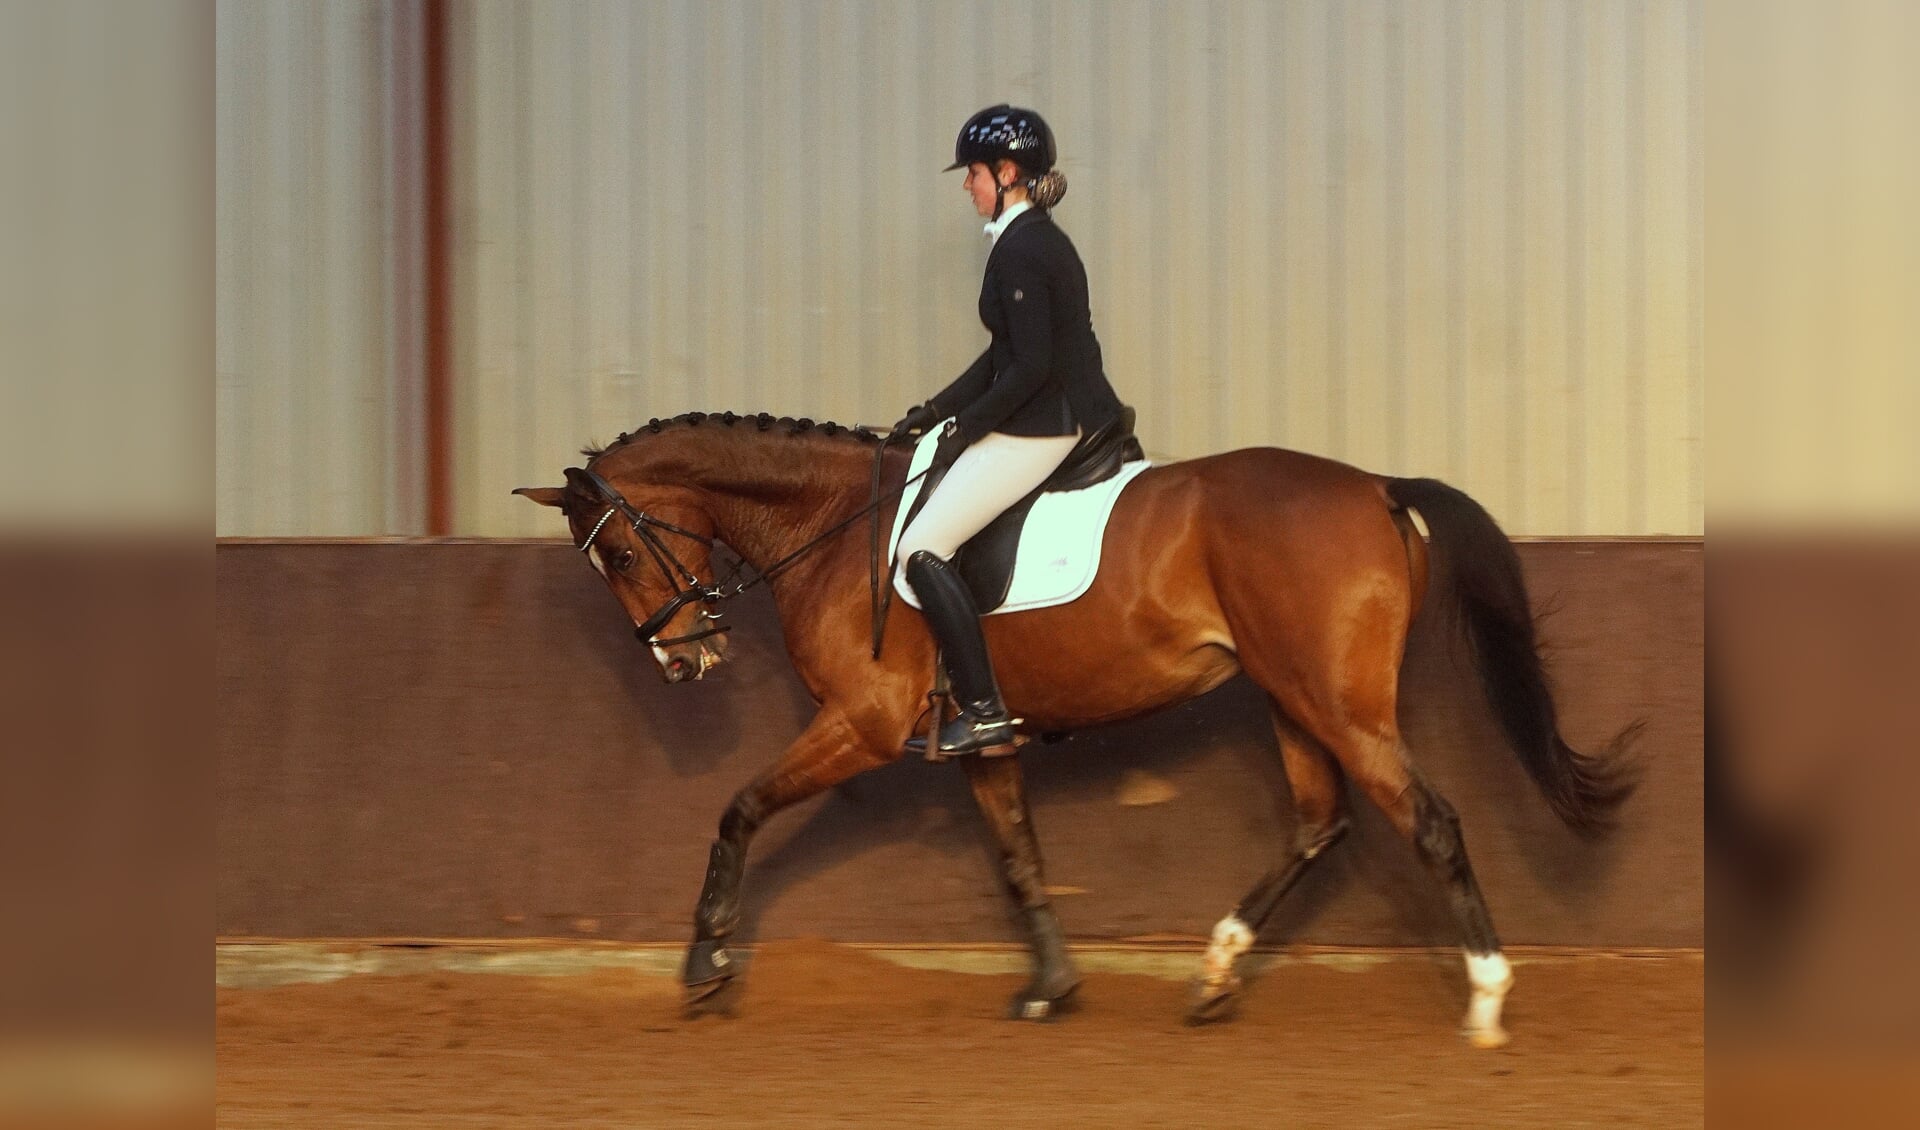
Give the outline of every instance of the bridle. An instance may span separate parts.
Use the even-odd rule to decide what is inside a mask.
[[[580,470],[608,506],[578,548],[584,554],[593,547],[597,538],[616,513],[624,516],[675,594],[635,629],[636,638],[648,646],[661,648],[701,640],[730,631],[732,626],[713,623],[724,615],[712,607],[778,575],[802,556],[902,492],[927,472],[910,476],[897,487],[883,493],[878,489],[880,458],[888,444],[884,442],[876,453],[874,489],[869,503],[745,581],[734,581],[745,562],[737,564],[727,578],[706,584],[680,560],[661,534],[669,533],[695,541],[711,550],[718,540],[652,516],[629,502],[612,484],[589,467]],[[709,606],[701,611],[706,624],[701,630],[666,639],[653,638],[683,607],[696,602]],[[875,622],[876,652],[879,627]]]
[[[590,550],[604,528],[616,513],[623,515],[670,586],[677,588],[673,596],[634,630],[637,639],[652,647],[664,647],[701,640],[730,631],[730,625],[714,624],[723,615],[710,607],[749,586],[742,584],[729,593],[724,582],[704,583],[682,562],[662,536],[662,532],[686,537],[711,549],[716,540],[646,513],[629,502],[613,485],[591,469],[582,470],[608,507],[578,548],[584,554]],[[702,613],[707,623],[701,630],[664,640],[654,636],[686,605],[697,602],[710,606]]]

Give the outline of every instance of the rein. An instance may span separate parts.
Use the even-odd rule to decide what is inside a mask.
[[[874,632],[876,657],[879,648],[880,620],[885,614],[878,600],[878,509],[926,474],[908,476],[899,486],[883,493],[880,488],[882,459],[887,445],[893,438],[889,434],[876,451],[870,502],[743,582],[733,580],[747,564],[742,558],[724,579],[712,584],[703,583],[676,555],[657,530],[675,534],[712,548],[717,540],[654,517],[632,505],[611,483],[590,468],[582,471],[609,506],[577,549],[586,554],[616,512],[624,516],[670,585],[680,586],[672,597],[636,629],[636,638],[650,646],[663,647],[700,640],[730,631],[731,625],[710,625],[703,630],[663,640],[653,638],[687,604],[698,602],[711,606],[744,593],[762,583],[771,581],[797,560],[861,518],[874,514],[872,525],[874,606],[877,610]],[[702,611],[709,621],[720,619],[721,613]]]
[[[883,585],[880,575],[880,567],[883,554],[877,512],[880,503],[885,447],[895,438],[890,431],[876,451],[871,474],[870,507],[877,513],[870,527],[870,543],[869,547],[871,656],[876,661],[880,656],[885,623],[889,612],[893,593],[891,578]],[[925,470],[920,475],[907,479],[895,494],[903,493],[906,485],[927,474]]]

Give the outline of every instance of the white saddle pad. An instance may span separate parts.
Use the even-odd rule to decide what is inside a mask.
[[[1007,598],[991,614],[1030,610],[1068,603],[1083,595],[1095,579],[1100,559],[1104,530],[1121,491],[1133,478],[1153,464],[1145,459],[1124,464],[1113,477],[1077,491],[1045,493],[1034,503],[1022,531]],[[912,482],[901,497],[888,546],[888,561],[895,557],[905,520],[920,490],[921,482]],[[917,445],[908,473],[910,478],[930,465],[937,443],[937,432],[928,432]],[[894,579],[897,594],[909,605],[920,607],[898,572]]]

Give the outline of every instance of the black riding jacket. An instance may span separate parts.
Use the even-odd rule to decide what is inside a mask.
[[[1035,207],[1012,219],[989,254],[979,302],[980,317],[992,336],[990,345],[961,376],[931,400],[942,416],[957,415],[959,429],[968,443],[995,431],[1018,436],[1054,436],[1071,434],[1076,426],[1088,434],[1117,417],[1122,404],[1103,372],[1101,349],[1092,329],[1085,269],[1067,235],[1054,224],[1046,211]]]

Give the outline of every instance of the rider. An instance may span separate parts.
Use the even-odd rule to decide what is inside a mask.
[[[992,239],[978,308],[992,343],[957,380],[895,424],[895,433],[924,430],[949,417],[937,445],[934,464],[946,474],[901,536],[898,548],[906,579],[941,647],[960,713],[940,730],[939,750],[946,755],[971,753],[1011,743],[1014,729],[995,680],[971,593],[950,562],[961,545],[1044,481],[1066,458],[1080,438],[1118,417],[1122,405],[1104,374],[1100,348],[1092,329],[1086,272],[1070,240],[1051,220],[1049,210],[1065,194],[1066,180],[1056,169],[1053,133],[1038,113],[1001,103],[973,114],[959,133],[950,170],[966,169],[964,184]]]

